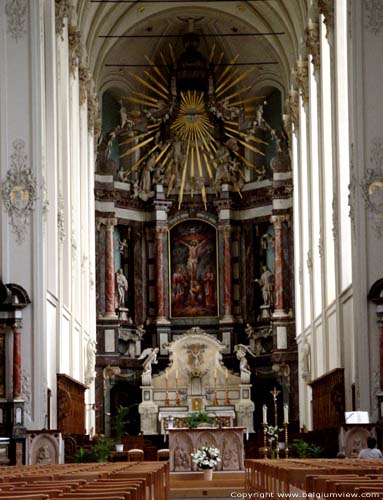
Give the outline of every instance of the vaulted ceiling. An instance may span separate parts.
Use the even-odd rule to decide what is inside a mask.
[[[142,76],[145,69],[142,65],[148,64],[145,55],[158,63],[160,51],[164,53],[165,60],[169,57],[169,44],[171,44],[176,57],[182,52],[182,38],[171,35],[182,35],[190,29],[189,19],[193,19],[193,31],[200,35],[201,41],[199,49],[207,58],[215,43],[215,54],[225,53],[225,62],[229,62],[237,55],[239,73],[251,68],[244,63],[266,63],[255,65],[249,81],[255,92],[260,89],[276,87],[283,91],[288,87],[291,69],[294,65],[299,52],[307,13],[304,0],[200,1],[191,0],[186,2],[149,0],[133,1],[77,0],[77,24],[81,31],[85,43],[91,69],[99,92],[109,90],[117,96],[125,94],[132,85],[129,71]],[[121,34],[127,38],[118,38]],[[274,32],[279,34],[264,34]]]

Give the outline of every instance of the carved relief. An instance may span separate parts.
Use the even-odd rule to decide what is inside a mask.
[[[376,234],[379,239],[383,237],[383,142],[382,138],[375,137],[372,142],[370,157],[370,161],[371,167],[367,169],[361,184],[362,193],[371,222]]]
[[[237,438],[234,434],[229,434],[224,437],[222,449],[222,470],[239,470],[240,468],[241,446]]]
[[[186,435],[179,435],[177,438],[176,445],[174,451],[174,471],[190,471],[191,467],[191,454],[193,451],[193,447],[190,438]]]
[[[66,237],[65,227],[64,212],[64,199],[62,194],[59,194],[58,198],[57,217],[57,222],[58,236],[60,243],[63,243]]]
[[[31,378],[24,368],[22,368],[21,380],[22,382],[22,397],[24,401],[24,414],[30,418],[32,417],[31,390]]]
[[[72,7],[71,0],[55,0],[55,7],[56,29],[56,34],[63,38],[63,32],[65,25],[65,19],[69,17],[71,12]]]
[[[81,106],[86,103],[88,93],[91,80],[91,74],[89,70],[86,66],[82,65],[80,65],[79,70],[79,81],[80,97],[79,95],[80,106]]]
[[[312,57],[312,62],[314,66],[315,71],[318,71],[320,68],[320,38],[319,27],[318,23],[314,23],[310,21],[308,26],[305,30],[305,37],[306,45],[308,52]]]
[[[38,464],[42,465],[59,464],[59,442],[58,444],[59,437],[54,435],[48,434],[33,434],[29,436],[29,464],[33,465]]]
[[[324,17],[324,22],[327,28],[327,33],[332,32],[334,28],[334,0],[319,0],[318,3],[319,11]]]
[[[16,236],[16,241],[19,245],[24,241],[30,214],[33,210],[37,197],[37,185],[36,180],[31,170],[27,165],[27,156],[25,153],[25,141],[18,139],[13,142],[13,152],[10,158],[11,162],[11,166],[8,170],[2,186],[1,193],[10,222],[13,231]]]
[[[381,0],[364,0],[364,3],[366,15],[366,30],[376,36],[383,33],[383,5]]]
[[[295,69],[292,70],[293,77],[295,80],[299,89],[302,98],[305,104],[308,102],[309,96],[308,68],[308,64],[307,60],[300,57],[296,65]]]
[[[297,129],[299,124],[299,94],[297,90],[293,89],[291,89],[288,94],[288,97],[286,101],[286,107],[292,123],[293,124],[295,129]]]
[[[5,8],[5,12],[7,17],[8,31],[11,37],[17,41],[22,38],[26,33],[27,19],[28,7],[27,0],[7,0]]]
[[[93,92],[89,92],[87,97],[88,111],[88,131],[92,131],[95,126],[99,111],[99,107],[98,96]]]
[[[81,35],[80,31],[75,29],[73,26],[69,26],[68,33],[69,62],[69,66],[70,72],[74,78],[78,67],[81,54]]]

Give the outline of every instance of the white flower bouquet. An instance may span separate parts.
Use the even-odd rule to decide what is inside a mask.
[[[277,440],[278,440],[279,433],[284,429],[277,428],[279,427],[270,425],[266,427],[266,435],[269,442],[270,446],[273,446],[273,442]]]
[[[202,448],[198,449],[193,453],[191,454],[193,463],[195,463],[199,468],[204,469],[212,469],[217,466],[220,459],[219,454],[220,456],[220,452],[216,447],[203,446]]]

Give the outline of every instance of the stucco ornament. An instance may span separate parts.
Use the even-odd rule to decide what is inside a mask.
[[[27,11],[28,7],[27,0],[7,0],[5,8],[5,12],[7,17],[8,29],[8,33],[17,41],[23,37],[26,33],[27,17]]]
[[[10,223],[12,230],[16,236],[16,241],[19,245],[24,241],[26,233],[29,217],[34,208],[35,203],[37,199],[37,182],[31,170],[27,164],[27,156],[25,153],[25,141],[18,139],[13,142],[13,152],[10,158],[11,162],[11,166],[8,170],[2,184],[1,194],[3,199],[6,210],[10,219]]]
[[[383,3],[379,0],[364,0],[365,11],[366,15],[366,30],[374,35],[378,35],[383,33]]]
[[[362,192],[372,225],[375,231],[376,235],[379,239],[383,237],[383,138],[374,138],[372,142],[370,157],[370,163],[371,167],[367,169],[365,174],[361,182],[361,188]]]

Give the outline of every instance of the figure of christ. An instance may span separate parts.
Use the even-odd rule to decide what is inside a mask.
[[[174,298],[174,304],[177,306],[181,306],[183,302],[185,289],[185,278],[183,272],[182,266],[178,266],[175,272],[172,277],[172,286]]]
[[[189,249],[189,253],[187,265],[190,275],[190,288],[193,289],[197,276],[197,272],[198,260],[202,253],[207,242],[207,240],[205,239],[201,241],[196,240],[192,240],[189,244],[181,240],[179,240],[181,244],[185,246]]]
[[[206,307],[210,308],[215,306],[215,276],[212,270],[212,266],[210,265],[209,264],[208,268],[203,277],[204,291],[205,299],[205,303]]]

